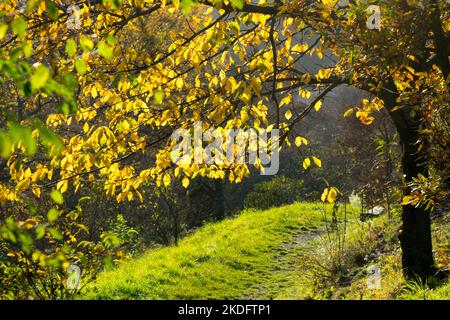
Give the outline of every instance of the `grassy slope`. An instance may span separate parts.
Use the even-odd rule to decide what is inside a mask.
[[[118,269],[102,273],[93,286],[89,287],[85,297],[95,299],[205,299],[262,298],[273,298],[281,287],[289,285],[294,275],[283,268],[293,264],[291,259],[296,258],[288,244],[301,232],[307,234],[322,225],[322,215],[319,204],[295,204],[290,206],[263,211],[246,211],[235,218],[226,220],[216,224],[208,224],[181,241],[178,247],[169,247],[153,250],[136,259],[127,262]]]
[[[394,299],[398,298],[413,299],[450,299],[450,282],[432,290],[415,285],[405,285],[401,274],[399,245],[395,238],[396,228],[385,216],[364,224],[357,223],[357,209],[349,213],[352,222],[348,227],[343,264],[350,277],[344,285],[333,277],[325,278],[333,273],[320,271],[322,267],[328,268],[332,263],[333,251],[323,249],[327,244],[327,237],[322,233],[324,226],[321,204],[298,204],[262,211],[246,211],[235,218],[202,227],[181,241],[178,247],[167,247],[153,250],[127,262],[119,268],[102,273],[93,285],[89,286],[84,298],[93,299],[291,299],[315,298],[342,299]],[[434,224],[435,245],[438,264],[448,265],[448,256],[450,228],[448,218]],[[367,290],[366,264],[378,263],[382,270],[382,290]],[[365,256],[369,257],[367,261],[360,260]]]

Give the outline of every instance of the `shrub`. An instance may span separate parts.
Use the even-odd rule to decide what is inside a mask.
[[[268,209],[272,207],[276,207],[292,203],[299,200],[302,192],[303,184],[303,180],[296,180],[283,176],[276,177],[269,181],[262,182],[255,185],[253,191],[246,195],[244,202],[245,208]]]
[[[120,215],[113,226],[112,230],[100,235],[101,241],[89,240],[88,228],[82,223],[82,210],[79,204],[72,210],[66,210],[55,205],[46,213],[42,210],[33,210],[23,207],[25,219],[15,220],[11,216],[0,222],[0,299],[68,299],[77,294],[87,283],[91,282],[102,269],[105,263],[117,264],[127,258],[124,246],[134,238],[135,231],[127,227],[125,220]]]

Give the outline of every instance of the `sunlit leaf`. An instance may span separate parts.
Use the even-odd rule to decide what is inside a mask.
[[[5,36],[7,32],[8,26],[8,25],[3,23],[1,24],[0,25],[0,40],[2,40]]]
[[[98,44],[99,53],[106,59],[111,59],[113,56],[113,47],[108,44],[107,42],[102,40]]]
[[[311,164],[311,162],[310,158],[305,158],[303,162],[303,167],[306,171],[310,166]]]
[[[58,219],[59,215],[59,211],[53,208],[49,210],[47,214],[47,218],[49,222],[52,222]]]
[[[82,59],[76,59],[75,62],[75,67],[78,73],[83,74],[85,74],[87,71],[87,66],[84,60]]]
[[[50,73],[49,69],[45,66],[41,64],[41,65],[38,66],[36,70],[32,75],[30,79],[31,86],[33,91],[36,90],[43,88],[46,84],[50,77]]]
[[[50,194],[51,197],[53,201],[57,204],[62,205],[64,203],[64,199],[63,196],[59,190],[53,189]]]
[[[80,45],[82,49],[86,52],[91,51],[94,47],[94,43],[88,36],[84,35],[83,34],[80,38]]]
[[[20,38],[24,38],[26,31],[26,23],[23,17],[19,17],[14,20],[13,21],[11,24],[12,31]]]
[[[322,167],[322,161],[316,157],[314,156],[312,156],[313,161],[317,167]]]
[[[72,57],[76,54],[77,50],[77,45],[75,41],[76,40],[70,39],[66,42],[65,50],[66,54],[70,57]]]
[[[182,179],[182,184],[184,188],[187,188],[188,187],[190,183],[189,178],[185,177]]]

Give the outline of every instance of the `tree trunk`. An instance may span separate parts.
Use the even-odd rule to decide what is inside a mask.
[[[180,233],[180,229],[179,216],[178,212],[172,212],[173,216],[173,232],[174,242],[175,246],[178,246],[179,239]]]
[[[214,192],[215,198],[215,211],[216,209],[215,216],[217,221],[222,221],[225,217],[225,203],[224,194],[224,185],[223,181],[219,180],[215,180],[214,182],[215,188],[215,194]]]
[[[432,250],[430,210],[420,207],[405,205],[402,209],[402,222],[403,224],[400,239],[402,251],[402,263],[404,275],[408,279],[420,278],[424,282],[434,271],[434,262]],[[428,177],[428,170],[426,165],[420,157],[417,142],[419,138],[419,131],[420,120],[419,116],[413,116],[410,109],[406,108],[392,111],[396,104],[396,99],[398,96],[395,85],[391,82],[387,88],[383,90],[380,97],[384,102],[385,106],[389,112],[398,132],[403,151],[402,162],[402,166],[405,182],[407,183],[420,174]],[[406,195],[410,194],[411,189],[405,188],[404,193]]]

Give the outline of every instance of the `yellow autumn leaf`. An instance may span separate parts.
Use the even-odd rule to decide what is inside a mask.
[[[402,199],[401,205],[404,206],[412,204],[416,204],[417,202],[417,201],[414,196],[404,196]]]
[[[34,195],[38,198],[40,198],[41,194],[41,188],[35,187],[31,189],[33,190],[32,191]]]
[[[319,111],[321,109],[322,105],[322,101],[320,100],[314,105],[314,109],[317,111]]]
[[[143,197],[141,193],[137,190],[135,190],[136,195],[137,195],[140,202],[143,203]]]
[[[292,118],[292,114],[291,110],[287,110],[285,114],[285,118],[288,120],[290,120]]]
[[[326,201],[329,189],[327,188],[325,188],[321,196],[321,201],[324,202]]]
[[[313,161],[317,167],[322,167],[322,161],[318,158],[314,156],[312,157]]]
[[[305,158],[303,162],[303,167],[306,171],[310,166],[311,164],[311,162],[310,158]]]
[[[91,96],[95,99],[98,95],[98,94],[97,90],[95,86],[94,85],[91,89],[90,94],[91,92]]]
[[[241,120],[243,123],[247,122],[248,118],[249,118],[248,113],[247,111],[243,110],[242,109],[240,113],[241,119]]]
[[[329,191],[327,197],[326,197],[328,202],[330,203],[334,203],[336,201],[337,197],[337,192],[336,188],[332,187]]]
[[[169,174],[165,174],[163,178],[163,182],[164,186],[168,187],[170,185],[171,181],[171,176]]]
[[[288,94],[290,95],[286,95],[280,102],[280,107],[282,107],[282,106],[290,104],[292,100],[292,95]]]
[[[322,51],[317,51],[317,55],[319,59],[323,59],[323,55]]]
[[[184,82],[182,78],[180,77],[179,76],[176,80],[175,84],[178,89],[181,90],[183,88]]]
[[[303,83],[308,84],[309,84],[310,80],[311,82],[311,78],[310,74],[306,73],[302,75],[301,80]]]
[[[344,117],[347,117],[353,114],[354,111],[353,108],[348,109],[344,114]]]
[[[17,184],[16,189],[19,190],[24,190],[29,188],[31,181],[32,180],[28,177],[27,177],[23,179]]]
[[[56,186],[58,191],[59,190],[62,193],[66,192],[68,187],[68,181],[66,180],[61,180],[63,181],[59,181]]]
[[[185,177],[182,179],[182,184],[184,188],[187,188],[189,186],[189,182],[190,184],[189,178]]]

